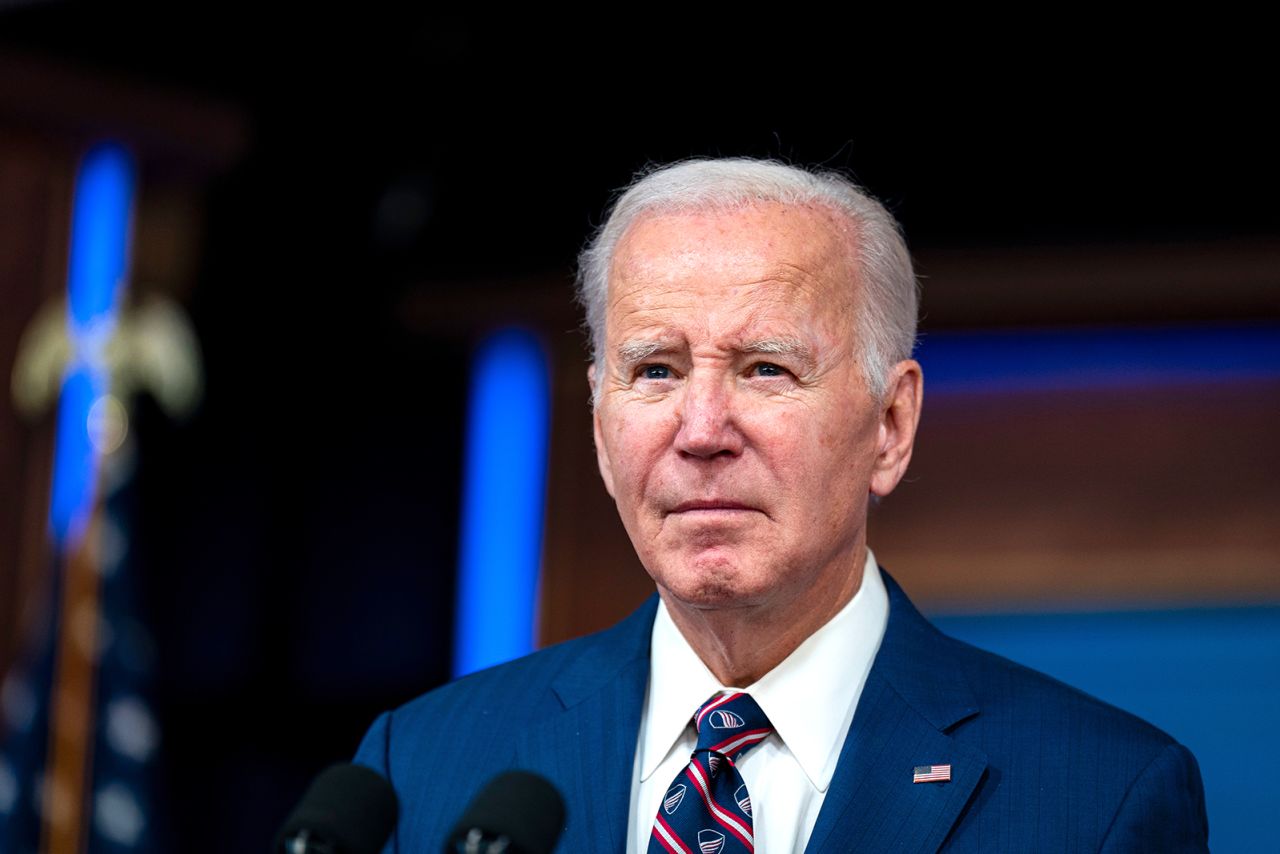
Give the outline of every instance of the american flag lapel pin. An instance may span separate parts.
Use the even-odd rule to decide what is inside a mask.
[[[916,766],[913,770],[912,783],[948,782],[951,778],[951,764],[931,765]]]

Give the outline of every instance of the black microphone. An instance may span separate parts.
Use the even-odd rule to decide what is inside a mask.
[[[445,846],[445,854],[550,854],[564,825],[565,813],[564,801],[553,785],[541,776],[525,771],[508,771],[494,778],[476,795],[451,833]]]
[[[366,767],[349,764],[337,764],[325,770],[314,780],[293,812],[277,834],[273,849],[278,854],[378,854],[389,837],[395,825],[398,809],[395,793],[389,782],[376,772]]]

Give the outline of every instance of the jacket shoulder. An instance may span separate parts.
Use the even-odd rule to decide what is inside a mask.
[[[975,830],[982,836],[996,832],[1024,838],[1028,845],[1055,848],[1071,837],[1088,841],[1085,850],[1148,851],[1203,851],[1207,843],[1207,821],[1200,770],[1192,754],[1175,739],[1147,721],[1047,675],[941,634],[953,653],[952,659],[974,692],[982,712],[958,724],[951,737],[982,749],[989,759],[988,775],[970,807],[973,821],[957,833],[954,843]],[[1020,827],[1034,813],[1036,826]]]
[[[1164,732],[1140,718],[1047,675],[945,635],[921,616],[896,582],[885,573],[891,606],[889,624],[876,662],[883,677],[907,704],[971,756],[981,756],[986,763],[981,778],[944,846],[949,850],[1205,851],[1208,830],[1200,772],[1190,752]]]
[[[897,685],[905,689],[908,700],[920,707],[936,704],[968,706],[969,713],[949,717],[945,728],[959,738],[973,730],[981,731],[996,754],[1003,752],[997,733],[1007,733],[1011,742],[1035,733],[1043,740],[1073,743],[1089,734],[1100,743],[1118,739],[1140,747],[1149,759],[1174,739],[1136,716],[1040,672],[946,635],[921,615],[899,585],[887,573],[883,573],[891,607],[889,626],[879,654]]]
[[[486,717],[501,716],[506,726],[534,720],[573,703],[578,694],[610,679],[612,675],[638,656],[648,656],[649,636],[656,607],[655,595],[625,620],[603,631],[557,644],[514,660],[467,675],[413,699],[391,713],[398,726],[409,729],[445,725],[454,732],[484,726]]]
[[[1054,734],[1056,727],[1067,728],[1059,734],[1068,739],[1077,730],[1090,733],[1099,744],[1124,741],[1150,757],[1176,742],[1171,736],[1139,717],[1046,674],[939,632],[940,638],[952,651],[954,661],[977,697],[983,712],[980,716],[992,719],[998,724],[1016,729],[1021,725],[1034,726],[1046,735]]]
[[[517,747],[522,735],[539,728],[588,695],[606,688],[621,670],[649,653],[649,638],[656,601],[656,596],[620,624],[598,633],[556,645],[515,660],[464,677],[432,690],[378,717],[365,736],[353,761],[377,770],[393,784],[401,807],[396,833],[386,850],[401,853],[433,849],[482,785],[500,771],[514,767]]]
[[[578,697],[603,685],[636,657],[649,655],[649,635],[656,606],[656,595],[624,621],[601,632],[560,643],[515,660],[473,673],[427,692],[378,717],[364,738],[354,761],[376,769],[397,784],[397,779],[419,775],[424,768],[465,764],[471,767],[504,766],[512,741],[499,736],[530,726],[574,703]]]

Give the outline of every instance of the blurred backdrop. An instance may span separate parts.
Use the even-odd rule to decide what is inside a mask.
[[[477,665],[612,624],[651,592],[594,469],[580,317],[571,302],[574,256],[616,189],[644,164],[700,155],[767,155],[849,171],[901,218],[923,279],[924,418],[909,479],[872,514],[870,540],[879,560],[947,630],[1051,673],[1150,719],[1193,748],[1204,769],[1214,850],[1251,850],[1278,784],[1258,772],[1280,758],[1280,212],[1267,74],[1243,42],[1226,62],[1209,63],[1197,48],[1229,41],[1208,29],[1137,51],[1132,34],[1087,32],[1089,43],[914,47],[926,60],[865,41],[768,49],[748,26],[646,36],[470,12],[273,13],[225,6],[28,2],[0,6],[0,815],[0,851],[260,851],[318,769],[350,756],[374,715]],[[496,623],[513,631],[496,649],[470,647]]]

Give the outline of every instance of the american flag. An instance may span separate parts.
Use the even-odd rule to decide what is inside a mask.
[[[105,141],[90,148],[78,166],[71,220],[64,333],[72,359],[48,368],[43,383],[58,383],[57,413],[49,511],[50,555],[42,632],[31,637],[23,658],[4,677],[0,695],[0,851],[10,854],[77,852],[81,854],[143,854],[170,849],[158,806],[160,730],[150,699],[155,676],[156,647],[141,619],[140,593],[129,531],[136,491],[133,474],[136,449],[123,410],[127,403],[110,395],[115,364],[107,358],[107,334],[136,337],[119,352],[178,352],[177,363],[190,361],[182,342],[157,351],[138,347],[146,337],[149,348],[157,345],[149,323],[116,323],[128,281],[129,229],[137,170],[132,155],[120,144]],[[175,400],[165,391],[173,376],[150,379],[147,368],[132,367],[163,408],[189,409],[195,400]]]
[[[162,806],[159,754],[161,732],[152,703],[156,650],[140,615],[137,567],[128,523],[135,492],[131,453],[121,450],[103,465],[102,502],[97,509],[95,573],[100,577],[100,598],[90,624],[95,627],[93,704],[87,710],[87,771],[82,789],[75,798],[61,798],[54,756],[47,750],[58,719],[54,713],[56,679],[55,654],[60,636],[77,628],[75,617],[60,606],[67,565],[60,562],[48,600],[49,612],[40,635],[32,639],[27,658],[7,674],[0,686],[0,850],[6,854],[35,854],[60,850],[48,830],[64,811],[74,832],[75,848],[86,854],[153,854],[172,849]]]
[[[913,771],[913,783],[944,782],[950,781],[951,777],[951,764],[935,765],[916,766]]]

